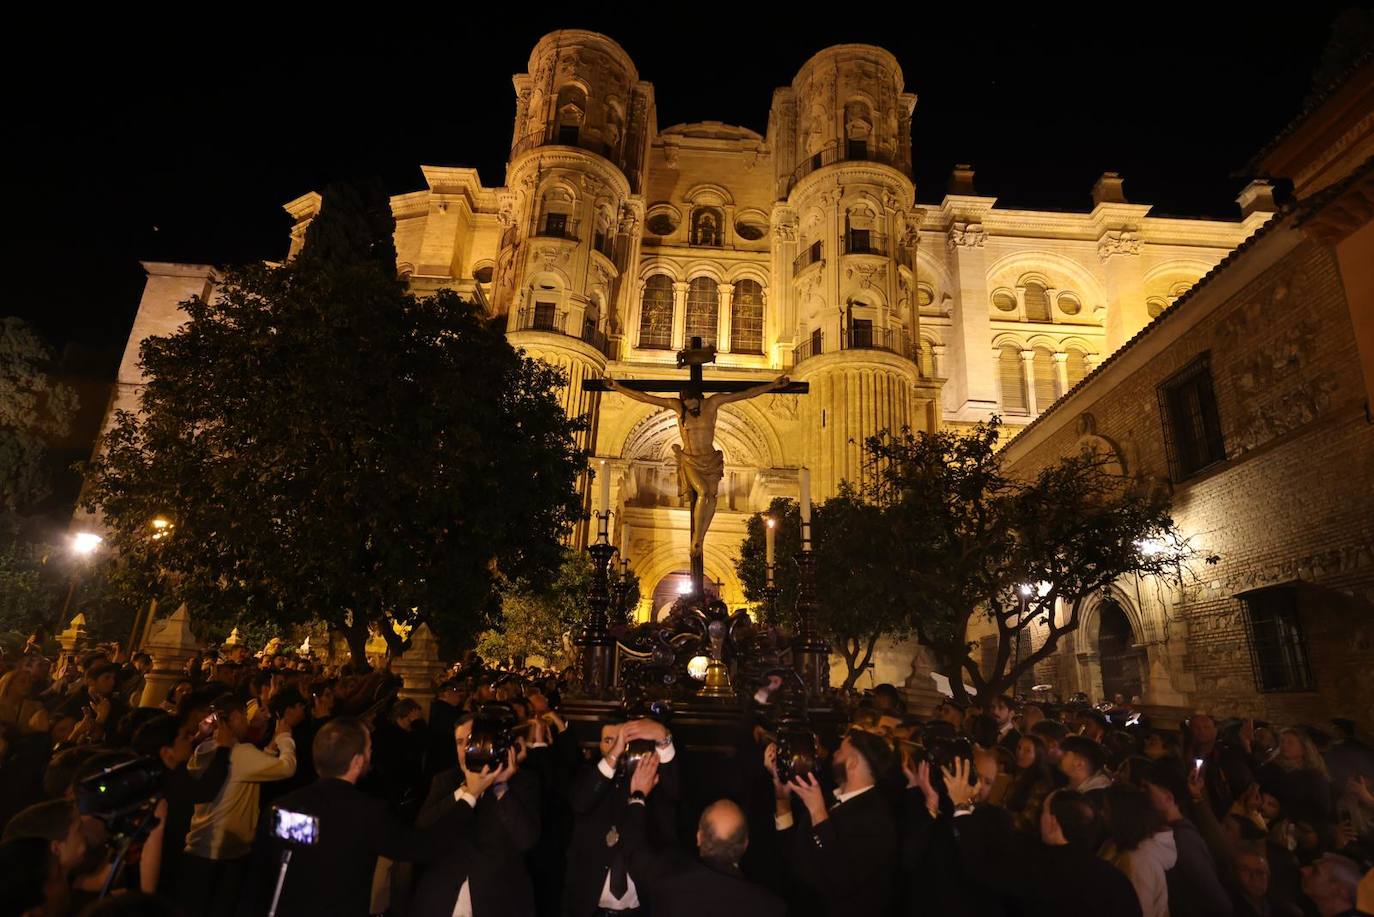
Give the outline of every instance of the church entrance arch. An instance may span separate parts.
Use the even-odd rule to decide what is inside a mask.
[[[1098,607],[1099,622],[1097,646],[1101,674],[1103,698],[1109,700],[1119,693],[1128,701],[1134,696],[1143,695],[1143,685],[1148,668],[1144,651],[1133,644],[1139,643],[1128,616],[1120,604],[1108,597]]]
[[[653,592],[651,611],[651,620],[656,621],[665,619],[678,598],[691,591],[691,574],[689,570],[676,570],[662,577]],[[718,591],[714,583],[707,579],[704,586],[707,599],[718,598]]]

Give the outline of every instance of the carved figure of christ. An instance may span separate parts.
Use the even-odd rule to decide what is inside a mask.
[[[661,397],[624,385],[609,378],[601,380],[606,390],[616,392],[636,401],[674,411],[682,444],[673,447],[677,462],[680,496],[689,497],[692,508],[692,537],[690,551],[694,572],[700,568],[705,536],[716,509],[718,488],[723,474],[723,453],[714,446],[714,434],[719,411],[723,405],[748,399],[789,388],[792,384],[785,375],[773,381],[707,397],[701,389],[689,382],[676,397]]]

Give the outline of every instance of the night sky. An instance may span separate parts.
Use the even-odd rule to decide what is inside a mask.
[[[1236,173],[1301,107],[1338,5],[1283,5],[1281,18],[1247,5],[1228,18],[1204,19],[1194,5],[1098,4],[1055,14],[1008,13],[989,3],[964,4],[947,18],[910,3],[904,18],[881,6],[842,4],[858,24],[837,27],[824,6],[800,3],[768,6],[789,31],[763,24],[725,28],[720,21],[650,22],[650,11],[712,9],[707,5],[636,4],[627,15],[569,10],[541,14],[522,3],[514,20],[475,25],[459,5],[437,12],[373,7],[369,19],[339,20],[328,35],[315,24],[235,26],[120,22],[121,31],[61,32],[44,66],[14,55],[6,60],[5,198],[12,232],[1,312],[33,319],[59,346],[73,341],[89,351],[88,366],[111,377],[142,291],[141,259],[226,263],[284,255],[289,222],[280,205],[335,178],[379,174],[393,194],[423,188],[419,164],[475,165],[486,185],[501,184],[515,105],[510,75],[523,70],[536,39],[555,28],[585,28],[606,33],[623,45],[656,91],[660,129],[683,121],[720,120],[764,131],[773,87],[787,84],[807,57],[831,43],[878,43],[895,54],[918,101],[912,126],[918,200],[939,201],[953,163],[973,163],[979,190],[1010,206],[1087,211],[1092,183],[1106,169],[1123,173],[1129,200],[1155,204],[1155,214],[1239,217],[1233,199],[1246,180]]]

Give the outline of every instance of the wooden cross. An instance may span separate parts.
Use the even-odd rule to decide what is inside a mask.
[[[692,337],[690,346],[677,354],[677,367],[687,367],[689,371],[688,379],[649,379],[617,380],[620,387],[646,393],[678,393],[685,390],[695,390],[703,394],[738,392],[754,387],[756,382],[716,380],[704,380],[703,365],[715,362],[716,352],[714,346],[706,346],[700,337]],[[704,573],[702,556],[693,555],[691,561],[693,590],[696,596],[703,597]],[[783,388],[777,389],[774,394],[799,395],[809,393],[809,383],[793,381]],[[609,390],[602,379],[588,379],[583,381],[584,392],[604,392]],[[691,537],[695,542],[696,497],[694,493],[690,510],[692,521]]]

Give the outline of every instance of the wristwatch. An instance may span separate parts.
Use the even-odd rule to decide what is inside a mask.
[[[665,737],[661,740],[656,742],[656,747],[661,748],[665,748],[672,744],[672,737],[671,733],[665,733]]]
[[[975,803],[968,801],[970,802],[961,803],[954,806],[954,811],[957,813],[961,812],[965,813],[972,812],[975,808]]]
[[[643,791],[635,790],[629,794],[629,801],[634,802],[634,801],[645,802],[647,797]]]

